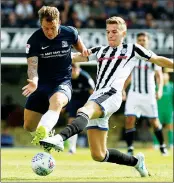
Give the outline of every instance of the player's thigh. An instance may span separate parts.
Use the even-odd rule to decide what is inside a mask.
[[[28,130],[29,131],[35,131],[35,130],[37,127],[40,120],[42,116],[42,115],[41,113],[26,109],[24,111],[24,129]]]
[[[49,102],[50,103],[49,106],[49,110],[52,110],[60,112],[63,107],[67,105],[68,101],[68,97],[63,93],[61,92],[57,92],[55,93],[50,97]]]
[[[92,101],[87,101],[87,102],[84,106],[77,110],[79,111],[76,112],[82,112],[88,115],[90,119],[95,119],[100,117],[103,116],[103,111],[101,107],[102,106],[99,106],[96,102]]]
[[[59,112],[60,112],[62,108],[66,106],[71,99],[72,92],[70,86],[65,84],[61,84],[61,85],[55,87],[51,93],[49,93],[49,109],[52,110]]]
[[[122,94],[123,93],[119,92],[113,88],[109,87],[105,88],[103,88],[96,91],[94,91],[94,92],[89,98],[83,109],[84,109],[85,113],[88,114],[88,115],[90,119],[94,119],[107,116],[108,114],[112,114],[118,110],[121,104],[122,100]]]
[[[88,136],[88,140],[91,153],[92,158],[97,161],[102,161],[105,157],[107,149],[107,136],[108,132],[106,131],[95,129],[88,129],[87,132]]]

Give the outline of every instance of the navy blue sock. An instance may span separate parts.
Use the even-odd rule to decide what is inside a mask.
[[[126,141],[128,147],[133,146],[134,136],[135,138],[135,133],[136,129],[134,128],[130,129],[127,129],[125,133],[125,137]]]
[[[154,133],[160,145],[163,145],[164,143],[164,139],[162,131],[162,127],[159,128],[154,130]]]

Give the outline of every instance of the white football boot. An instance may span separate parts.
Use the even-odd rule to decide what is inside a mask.
[[[50,137],[45,138],[39,141],[40,145],[44,147],[44,149],[50,148],[54,148],[56,152],[57,151],[63,151],[64,149],[64,142],[62,137],[58,134],[57,135]]]
[[[145,177],[149,176],[148,170],[146,169],[145,162],[145,158],[143,153],[139,153],[134,157],[138,159],[138,161],[136,165],[135,164],[135,169],[140,173],[141,177]]]

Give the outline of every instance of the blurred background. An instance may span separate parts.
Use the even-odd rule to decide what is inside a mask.
[[[31,138],[29,133],[23,130],[23,114],[26,98],[22,94],[22,87],[26,84],[27,74],[27,61],[25,57],[25,46],[28,39],[35,30],[40,27],[37,12],[44,5],[54,6],[59,9],[61,17],[61,24],[66,25],[73,26],[77,28],[82,39],[88,48],[99,45],[106,45],[105,26],[105,19],[111,16],[120,16],[126,20],[128,28],[128,33],[125,41],[131,42],[135,42],[137,33],[143,31],[149,32],[151,40],[151,49],[157,54],[173,59],[173,55],[174,5],[174,1],[172,0],[118,0],[1,0],[1,86],[1,143],[2,147],[25,146],[30,146]],[[124,108],[125,102],[123,102],[121,108],[110,118],[110,128],[108,140],[108,146],[117,147],[126,147],[126,143],[124,141]],[[152,137],[150,132],[149,125],[146,119],[141,118],[137,124],[136,140],[137,145],[151,147],[152,145]],[[94,63],[80,65],[81,67],[89,73],[95,81],[96,71],[96,64]],[[67,117],[65,113],[62,113],[56,127],[58,131],[67,124]],[[78,137],[78,146],[83,147],[87,147],[88,145],[85,131]],[[169,72],[171,82],[174,81],[173,71],[165,70],[165,72]]]

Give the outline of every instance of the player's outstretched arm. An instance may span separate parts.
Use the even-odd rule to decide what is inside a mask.
[[[174,67],[174,62],[172,60],[165,57],[156,55],[152,55],[152,56],[149,60],[149,61],[158,65],[162,67],[165,67],[173,69]]]
[[[22,88],[23,92],[22,94],[27,97],[37,89],[38,81],[38,75],[37,71],[38,67],[38,57],[36,57],[38,56],[30,57],[27,59],[28,65],[28,75],[29,79],[26,80],[30,83]]]
[[[88,50],[81,39],[79,35],[78,37],[78,40],[76,44],[72,46],[75,48],[75,49],[81,53],[82,53],[83,56],[89,56],[89,54]]]
[[[72,63],[81,62],[87,62],[88,61],[88,57],[86,56],[81,56],[83,55],[79,52],[75,53],[71,53],[72,61]]]

